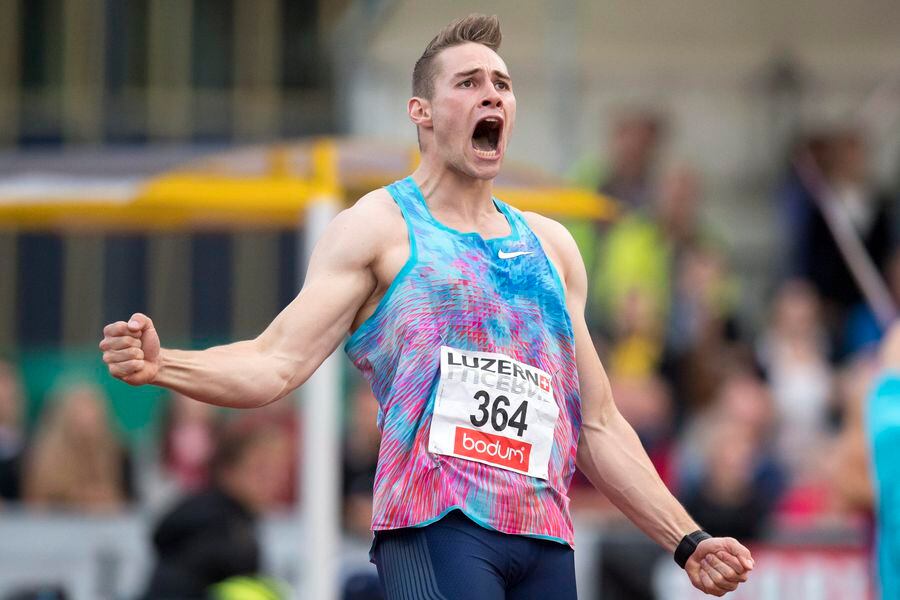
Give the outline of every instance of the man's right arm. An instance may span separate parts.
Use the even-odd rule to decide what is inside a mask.
[[[100,347],[111,374],[133,385],[152,384],[168,388],[201,401],[222,406],[245,408],[261,406],[281,398],[302,384],[337,347],[349,330],[358,311],[376,288],[376,281],[372,266],[379,252],[379,223],[385,220],[383,190],[379,190],[338,215],[329,225],[313,251],[304,285],[299,294],[257,338],[198,351],[185,351],[160,348],[159,339],[151,319],[136,313],[127,323],[120,321],[106,326]]]

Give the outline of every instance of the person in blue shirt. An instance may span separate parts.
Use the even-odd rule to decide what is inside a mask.
[[[900,322],[893,324],[881,347],[882,372],[876,381],[868,401],[866,420],[866,430],[871,456],[872,472],[875,489],[878,584],[882,600],[900,598]]]

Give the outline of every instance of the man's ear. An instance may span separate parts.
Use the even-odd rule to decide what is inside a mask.
[[[411,121],[419,127],[432,128],[432,117],[430,101],[420,97],[411,97],[408,102],[408,114]]]

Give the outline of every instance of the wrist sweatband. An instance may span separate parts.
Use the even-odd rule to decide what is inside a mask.
[[[674,554],[674,560],[683,570],[687,562],[696,549],[700,542],[713,536],[700,529],[684,536],[676,548]]]

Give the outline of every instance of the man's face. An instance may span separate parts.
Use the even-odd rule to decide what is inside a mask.
[[[625,118],[616,124],[612,143],[615,167],[621,174],[630,177],[641,176],[650,165],[659,144],[659,126],[652,116],[646,115],[632,115]]]
[[[430,102],[432,136],[427,151],[437,153],[450,168],[474,178],[491,180],[498,175],[515,118],[516,102],[506,65],[496,52],[480,44],[468,43],[446,49],[435,58],[436,72],[433,97]]]

